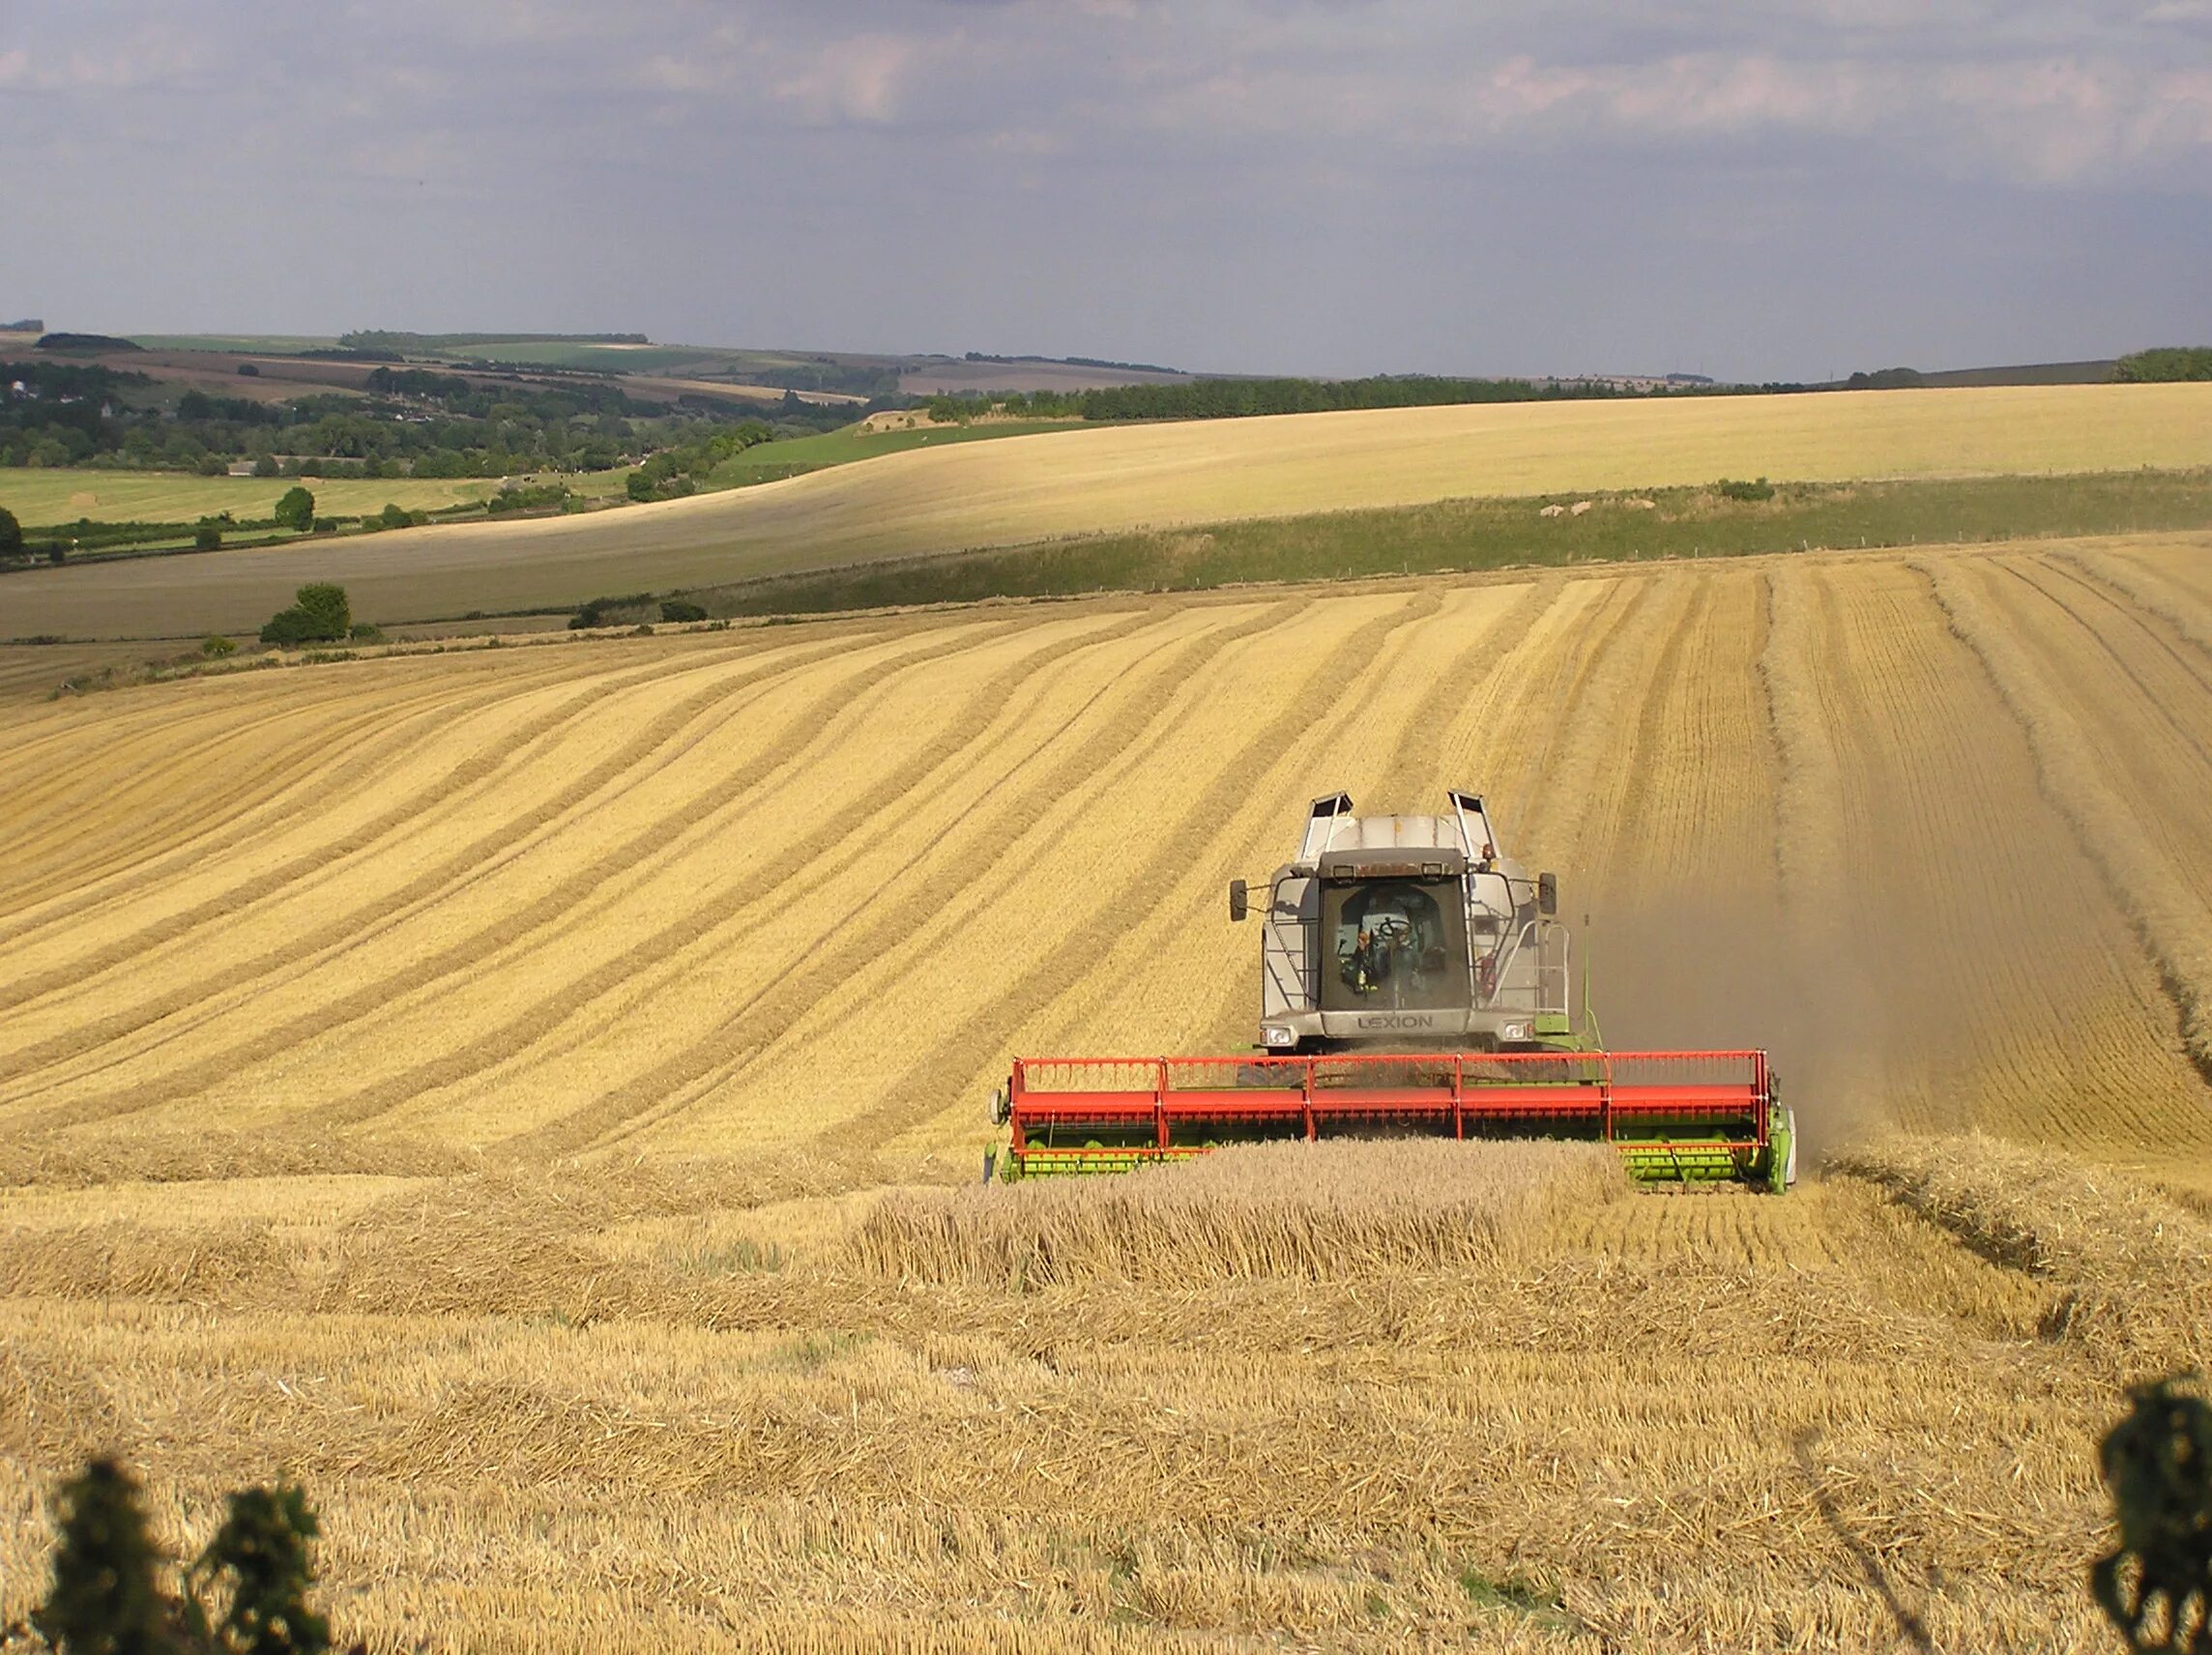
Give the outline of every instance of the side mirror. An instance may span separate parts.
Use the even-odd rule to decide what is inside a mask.
[[[1555,916],[1557,912],[1557,877],[1552,873],[1543,873],[1538,879],[1538,905],[1540,914],[1546,916]]]
[[[1238,878],[1229,883],[1229,908],[1231,920],[1236,923],[1244,920],[1248,914],[1248,883]]]

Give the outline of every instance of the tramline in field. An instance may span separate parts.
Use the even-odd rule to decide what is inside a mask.
[[[1018,1059],[994,1103],[994,1119],[1010,1129],[1006,1176],[1106,1172],[1196,1155],[1227,1143],[1326,1136],[1548,1137],[1610,1142],[1640,1181],[1744,1182],[1781,1192],[1794,1180],[1794,1129],[1763,1050],[1607,1052],[1586,1004],[1579,1024],[1571,1008],[1571,937],[1557,917],[1557,882],[1503,857],[1482,798],[1453,790],[1449,815],[1355,817],[1349,794],[1315,800],[1295,858],[1271,876],[1262,926],[1260,1054],[1240,1057]],[[1229,886],[1231,919],[1248,917],[1251,891],[1241,879]]]

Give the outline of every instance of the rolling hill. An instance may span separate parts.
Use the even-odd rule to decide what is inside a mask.
[[[906,453],[738,491],[583,518],[409,530],[354,541],[33,571],[0,581],[5,635],[170,636],[254,627],[306,580],[338,580],[352,592],[356,612],[384,622],[577,603],[598,594],[717,584],[754,574],[1137,527],[1271,516],[1453,498],[1703,482],[1727,476],[1816,480],[2199,466],[2212,462],[2212,386],[2049,387],[1628,402],[1483,405],[1066,431]]]

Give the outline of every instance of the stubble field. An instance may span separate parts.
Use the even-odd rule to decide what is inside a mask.
[[[2091,1445],[2126,1379],[2212,1356],[2212,541],[2179,536],[1022,607],[387,658],[14,705],[0,743],[0,1622],[36,1596],[42,1491],[95,1447],[142,1466],[177,1542],[205,1530],[221,1488],[285,1467],[321,1500],[338,1627],[384,1649],[956,1649],[2107,1647],[2081,1582],[2104,1534]],[[1222,886],[1279,862],[1313,794],[1342,785],[1367,809],[1432,809],[1454,783],[1483,790],[1519,854],[1561,875],[1614,1043],[1765,1042],[1826,1168],[1790,1197],[1631,1195],[1594,1152],[1292,1147],[1077,1190],[977,1190],[986,1093],[1013,1051],[1199,1052],[1250,1042],[1254,936],[1226,922]]]
[[[1121,426],[930,447],[751,487],[606,513],[517,523],[470,523],[393,532],[364,539],[21,573],[0,585],[0,636],[163,637],[251,630],[309,580],[346,584],[357,614],[387,623],[578,603],[599,595],[709,586],[768,574],[1064,537],[1481,497],[1703,484],[1724,477],[1822,481],[2196,468],[2212,464],[2212,386],[2179,385],[2046,387],[1441,407]]]

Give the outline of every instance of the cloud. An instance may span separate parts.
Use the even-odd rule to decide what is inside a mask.
[[[797,69],[773,81],[774,96],[816,122],[840,119],[883,126],[894,122],[901,111],[902,96],[918,65],[952,48],[949,43],[923,43],[913,38],[882,34],[862,34],[833,41],[814,49]]]
[[[434,325],[438,314],[660,329],[718,339],[1046,349],[1226,366],[1447,365],[1422,340],[1454,339],[1462,367],[1554,365],[1534,339],[1591,337],[1592,318],[1692,318],[1715,307],[1748,255],[1774,259],[1746,291],[1770,342],[1815,323],[1785,309],[1832,279],[1833,326],[1895,331],[1898,302],[1871,299],[1885,277],[1836,255],[1836,223],[1920,256],[1905,300],[1957,291],[1950,329],[2010,315],[2030,331],[2071,305],[2099,336],[2131,303],[2168,333],[2201,318],[2199,205],[2212,191],[2212,0],[73,0],[70,6],[0,8],[0,133],[30,234],[0,243],[0,291],[118,298],[118,325],[147,325],[189,270],[243,327],[296,290],[297,323]],[[280,262],[257,256],[244,193],[214,203],[210,180],[239,179],[307,225]],[[1644,248],[1625,299],[1586,241],[1598,224]],[[1854,365],[1754,359],[1737,365],[1785,375]],[[2041,273],[2008,312],[1990,291],[2027,271]],[[1741,302],[1712,326],[1724,339],[1755,325]],[[961,269],[961,281],[913,282],[917,266]],[[103,245],[84,225],[128,226]]]

